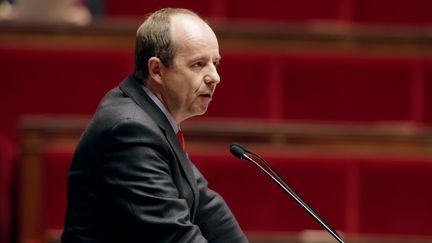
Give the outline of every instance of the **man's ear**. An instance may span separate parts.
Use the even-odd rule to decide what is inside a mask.
[[[148,64],[149,76],[158,83],[160,84],[162,83],[161,70],[163,64],[159,58],[155,57],[151,57],[148,61]]]

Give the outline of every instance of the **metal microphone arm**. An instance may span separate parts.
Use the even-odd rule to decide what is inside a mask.
[[[267,162],[257,155],[249,151],[245,150],[243,154],[239,157],[245,159],[252,163],[256,166],[275,182],[279,187],[287,193],[302,207],[322,226],[340,243],[345,243],[340,236],[313,210],[297,195],[279,175]],[[271,173],[267,170],[260,164],[247,155],[246,153],[250,153],[262,160],[266,166],[270,169]]]

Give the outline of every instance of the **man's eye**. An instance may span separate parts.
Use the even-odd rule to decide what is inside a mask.
[[[203,67],[204,66],[204,62],[197,62],[192,65],[195,67]]]

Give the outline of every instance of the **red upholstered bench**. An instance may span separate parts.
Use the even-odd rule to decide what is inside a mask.
[[[420,64],[420,60],[406,56],[394,57],[396,56],[351,54],[342,55],[338,54],[304,54],[300,55],[288,55],[284,57],[284,64],[281,85],[283,105],[282,110],[284,119],[347,121],[371,122],[380,121],[407,121],[412,119],[418,104],[417,99],[423,91],[415,79],[416,69]]]
[[[388,156],[384,157],[334,156],[295,155],[291,154],[280,155],[262,154],[271,163],[297,192],[325,219],[335,228],[350,233],[409,235],[432,235],[432,226],[428,223],[432,215],[432,198],[430,191],[432,184],[432,158],[399,158]],[[227,201],[244,229],[251,231],[297,231],[307,229],[316,229],[321,227],[312,218],[260,171],[247,161],[236,159],[227,153],[197,154],[190,156],[207,178],[210,186],[219,192]]]
[[[317,224],[275,185],[270,182],[266,177],[246,162],[238,160],[230,156],[223,155],[195,155],[191,156],[208,180],[211,187],[222,194],[232,208],[245,230],[254,231],[270,230],[275,231],[295,231],[307,228],[320,228]],[[303,158],[292,158],[276,157],[271,160],[276,169],[280,170],[281,174],[287,177],[305,198],[319,212],[338,228],[342,228],[344,223],[346,193],[347,189],[345,169],[343,165],[348,163],[343,160],[332,161],[328,160],[318,160]],[[42,185],[42,225],[45,233],[50,230],[62,228],[66,203],[66,177],[72,153],[71,149],[49,148],[43,152],[42,161],[43,180]],[[316,187],[321,187],[320,192],[316,193]]]
[[[432,229],[428,221],[432,214],[432,198],[429,191],[432,186],[432,159],[398,158],[387,157],[363,158],[332,155],[333,156],[320,156],[308,154],[273,154],[265,152],[261,154],[314,209],[329,223],[336,229],[351,233],[431,235]],[[260,171],[247,161],[236,159],[227,152],[212,152],[202,153],[196,151],[189,156],[209,181],[209,186],[220,193],[229,204],[244,230],[249,232],[258,231],[287,231],[294,232],[306,229],[320,229],[319,225],[288,196],[273,183]],[[66,176],[71,156],[73,150],[50,148],[43,153],[43,201],[42,205],[43,220],[42,224],[45,232],[54,229],[62,229],[66,196]]]
[[[358,211],[359,219],[359,231],[367,233],[382,234],[432,235],[432,224],[429,222],[432,217],[432,159],[400,158],[395,158],[387,160],[374,159],[359,161],[359,180],[360,189],[359,197],[360,199]]]
[[[110,17],[121,17],[134,16],[142,18],[142,17],[163,7],[181,7],[191,9],[197,12],[201,15],[207,17],[212,15],[218,1],[210,0],[199,1],[189,0],[178,1],[174,0],[143,1],[137,0],[122,1],[110,0],[104,0],[104,10],[106,15]]]
[[[246,1],[210,0],[200,1],[188,0],[178,1],[172,0],[144,1],[132,0],[124,2],[112,0],[106,0],[104,3],[106,15],[112,17],[138,16],[141,17],[163,7],[183,7],[191,9],[197,12],[206,18],[228,19],[237,20],[294,21],[323,20],[335,20],[339,17],[338,13],[339,9],[338,5],[340,1],[336,0],[326,1],[326,2],[310,0],[306,1],[295,1],[277,0],[270,4],[265,4],[261,1]],[[314,6],[312,9],[310,6]]]
[[[432,2],[428,0],[413,0],[409,1],[401,0],[382,0],[378,1],[370,0],[350,0],[351,4],[352,18],[353,22],[362,24],[397,25],[427,25],[432,23],[432,17],[429,10],[432,9]]]
[[[339,6],[341,1],[337,0],[318,1],[316,0],[296,1],[284,0],[273,0],[270,5],[264,1],[255,1],[241,0],[233,1],[225,0],[226,12],[227,19],[257,21],[257,20],[266,21],[297,22],[302,22],[323,20],[327,21],[331,20],[336,21],[339,17]]]
[[[238,219],[243,229],[247,231],[285,231],[292,232],[307,229],[321,229],[319,225],[298,205],[268,177],[251,163],[231,156],[229,152],[214,154],[191,154],[191,158],[197,166],[209,181],[209,187],[217,191],[223,196]],[[273,156],[269,154],[264,157],[308,204],[323,218],[335,228],[346,230],[347,198],[349,192],[348,173],[347,168],[352,162],[348,159],[315,158],[308,156],[281,155]]]
[[[162,7],[183,7],[192,9],[207,18],[249,21],[258,21],[299,22],[316,22],[320,21],[329,22],[329,21],[359,24],[392,25],[426,25],[432,23],[432,18],[429,11],[432,7],[431,1],[427,0],[382,0],[378,1],[370,0],[329,0],[325,1],[315,0],[305,0],[301,1],[285,0],[273,0],[272,4],[268,4],[264,1],[257,1],[239,0],[235,1],[223,0],[208,0],[202,1],[186,0],[180,1],[170,0],[148,1],[131,0],[127,1],[105,0],[104,5],[105,14],[110,17],[126,17],[128,16],[141,17]]]
[[[220,75],[222,80],[216,92],[214,101],[210,105],[205,117],[249,118],[324,121],[381,122],[402,122],[413,121],[423,123],[425,116],[430,116],[428,110],[424,109],[431,89],[428,81],[432,76],[423,64],[424,59],[407,56],[370,55],[366,54],[290,53],[270,54],[272,53],[227,51],[222,53],[224,59],[219,68]]]
[[[215,94],[215,98],[210,105],[205,117],[226,117],[230,118],[234,117],[251,118],[269,118],[271,115],[271,108],[272,104],[269,98],[272,92],[273,84],[276,80],[271,80],[272,72],[271,67],[273,55],[263,55],[252,53],[248,53],[222,52],[223,60],[218,68],[221,79],[220,83],[217,87]]]
[[[432,121],[429,109],[431,87],[430,82],[432,75],[429,70],[431,65],[423,65],[424,59],[407,56],[396,56],[352,54],[304,53],[270,53],[257,51],[245,52],[222,50],[223,61],[218,69],[222,80],[206,115],[212,118],[246,118],[327,121],[379,122],[388,121],[425,123]],[[92,114],[101,98],[107,90],[117,85],[133,68],[133,55],[131,50],[96,50],[54,49],[0,48],[0,66],[2,66],[2,80],[0,90],[13,90],[4,94],[0,109],[9,115],[0,121],[0,132],[7,134],[15,130],[18,118],[22,114]]]
[[[2,95],[2,102],[0,102],[0,110],[7,116],[2,116],[0,123],[0,132],[10,136],[14,138],[19,116],[25,114],[90,114],[94,112],[99,101],[108,89],[113,87],[132,71],[133,65],[133,54],[132,50],[98,49],[55,47],[0,47],[0,59],[1,75],[0,90],[4,91]]]

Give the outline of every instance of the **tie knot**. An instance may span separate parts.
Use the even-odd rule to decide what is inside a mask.
[[[185,150],[185,143],[183,134],[181,130],[179,130],[176,135],[181,148],[183,149],[184,152]]]

